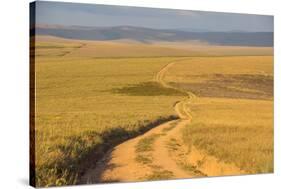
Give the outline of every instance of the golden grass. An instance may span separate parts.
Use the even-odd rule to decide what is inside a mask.
[[[229,46],[216,46],[203,43],[199,42],[194,43],[193,41],[175,42],[165,42],[151,41],[147,43],[137,42],[139,41],[125,40],[97,41],[75,40],[65,39],[57,37],[45,36],[36,36],[37,41],[41,41],[38,45],[41,43],[54,44],[61,44],[69,46],[81,46],[83,47],[70,50],[66,49],[44,49],[46,51],[52,51],[55,56],[65,56],[73,58],[83,58],[87,57],[90,58],[97,57],[101,58],[120,57],[163,57],[176,56],[180,57],[193,56],[217,56],[258,55],[264,56],[265,55],[273,55],[273,47],[251,47]],[[37,54],[39,56],[44,56],[43,49],[38,49]],[[65,53],[66,50],[69,53]]]
[[[263,57],[255,56],[231,56],[229,57],[199,57],[191,58],[182,61],[175,66],[173,66],[169,71],[170,75],[169,73],[166,77],[166,81],[170,80],[175,81],[176,78],[181,79],[185,82],[193,82],[194,77],[192,80],[184,78],[182,77],[186,77],[200,75],[223,74],[262,74],[273,75],[273,56],[261,56]]]
[[[101,154],[112,145],[141,133],[165,120],[172,119],[171,115],[175,115],[172,105],[184,96],[180,93],[163,88],[152,82],[155,74],[166,64],[180,58],[175,56],[193,56],[202,55],[207,56],[206,51],[187,49],[181,47],[177,48],[170,45],[143,44],[132,42],[96,42],[73,40],[49,37],[38,37],[36,43],[36,75],[36,186],[47,186],[71,184],[75,184],[83,168],[83,164],[91,154],[92,161],[98,158],[97,153]],[[194,103],[192,109],[195,115],[194,124],[202,125],[213,128],[218,128],[207,123],[216,123],[215,115],[219,118],[223,118],[219,123],[228,123],[223,127],[228,128],[227,124],[238,129],[238,135],[246,138],[249,133],[247,129],[259,127],[257,135],[250,135],[250,138],[239,141],[236,146],[231,146],[226,149],[219,146],[219,140],[211,140],[218,151],[229,156],[220,156],[218,152],[214,154],[224,160],[237,162],[249,160],[249,157],[256,157],[262,170],[267,170],[264,165],[273,166],[270,160],[272,153],[272,115],[270,111],[273,101],[252,101],[248,100],[240,101],[230,101],[225,98],[221,106],[230,111],[219,111],[218,106],[222,99],[210,98],[199,101]],[[190,81],[190,75],[194,75],[193,80],[197,82],[200,74],[205,76],[200,78],[200,83],[209,80],[208,74],[222,73],[226,74],[257,73],[272,76],[272,66],[264,66],[263,60],[272,61],[272,57],[231,57],[227,58],[192,58],[193,65],[189,61],[177,64],[169,72],[165,80],[172,82],[181,82],[185,83]],[[194,144],[208,150],[198,139],[209,143],[208,132],[202,132],[201,135],[192,134]],[[271,53],[271,49],[265,49],[259,48],[259,54]],[[253,171],[259,166],[254,165],[246,167]],[[219,55],[224,54],[222,48],[214,54]],[[188,129],[183,132],[188,134],[197,131]],[[235,47],[238,54],[245,51]],[[268,151],[256,152],[260,149],[267,149]],[[259,108],[258,114],[252,110]],[[249,115],[249,119],[239,117]],[[227,136],[233,139],[230,131]],[[241,159],[236,156],[244,153]],[[217,129],[219,137],[222,130]],[[199,126],[186,128],[201,128]],[[139,90],[142,86],[146,90]],[[249,142],[240,142],[247,139]],[[261,140],[261,136],[266,138]],[[232,87],[240,87],[236,85]]]
[[[190,106],[193,118],[192,123],[183,130],[183,137],[186,143],[194,145],[208,154],[216,157],[221,161],[234,163],[239,167],[249,173],[264,173],[273,172],[273,58],[269,56],[267,57],[232,57],[210,58],[194,58],[176,63],[170,70],[166,77],[166,81],[173,83],[178,87],[184,87],[185,90],[192,90],[198,96]],[[201,87],[206,87],[213,86],[208,91]],[[212,85],[217,82],[220,85]],[[174,83],[182,83],[178,86]],[[236,81],[238,75],[240,80]],[[199,86],[202,88],[197,88],[193,86]]]
[[[186,142],[194,144],[197,147],[206,151],[207,153],[216,157],[220,160],[228,163],[233,162],[239,167],[249,173],[266,173],[273,172],[273,101],[258,100],[228,99],[204,98],[199,100],[192,105],[193,115],[193,122],[185,128],[183,136]]]
[[[170,116],[175,114],[171,105],[177,100],[178,96],[173,96],[152,94],[149,96],[138,95],[138,92],[134,95],[123,93],[114,93],[112,89],[127,87],[134,84],[152,81],[154,74],[159,70],[168,62],[175,58],[100,59],[86,59],[76,60],[64,58],[52,58],[48,59],[44,58],[37,58],[36,67],[36,158],[37,186],[58,185],[75,183],[76,175],[71,173],[79,173],[81,167],[76,167],[89,152],[97,146],[106,144],[111,145],[115,144],[114,140],[121,141],[140,132],[147,127],[152,127],[152,123],[159,124],[160,122],[154,122],[161,117],[163,121]],[[104,141],[103,136],[111,130],[115,134],[110,141]]]

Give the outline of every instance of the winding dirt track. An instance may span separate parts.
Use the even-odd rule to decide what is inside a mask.
[[[85,183],[121,182],[140,181],[150,180],[169,179],[186,178],[207,176],[230,175],[234,175],[244,173],[233,164],[228,164],[218,161],[215,157],[209,156],[199,151],[193,146],[187,146],[182,140],[181,133],[181,129],[189,125],[192,119],[189,107],[188,106],[194,96],[187,92],[187,97],[176,103],[174,107],[180,119],[164,123],[150,130],[144,134],[133,139],[127,141],[117,146],[106,154],[97,164],[94,168],[90,169],[85,173],[80,182]],[[166,71],[179,61],[169,63],[165,66],[156,74],[155,79],[158,82],[164,87],[168,88],[172,88],[164,79]],[[138,146],[142,145],[145,141],[145,148],[138,151]]]

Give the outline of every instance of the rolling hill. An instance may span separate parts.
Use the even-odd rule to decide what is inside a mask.
[[[214,45],[233,46],[260,46],[269,47],[273,46],[273,32],[241,32],[243,31],[235,32],[193,32],[176,30],[160,29],[154,29],[148,28],[127,26],[105,27],[95,27],[73,26],[60,26],[42,25],[38,25],[35,30],[34,27],[31,32],[32,34],[41,35],[49,35],[53,36],[66,38],[71,39],[88,40],[92,40],[103,41],[128,39],[142,42],[147,43],[151,41],[164,41],[171,42],[194,41],[198,41]]]

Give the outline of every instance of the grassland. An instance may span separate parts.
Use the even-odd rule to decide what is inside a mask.
[[[163,122],[175,118],[175,114],[173,110],[172,105],[178,97],[182,94],[173,90],[170,91],[157,85],[149,85],[149,89],[158,92],[153,92],[147,95],[143,95],[143,91],[132,89],[128,91],[124,90],[139,84],[147,82],[153,82],[153,75],[167,63],[176,59],[172,57],[158,58],[126,58],[114,59],[110,58],[98,59],[63,57],[52,55],[36,57],[36,177],[37,186],[45,186],[71,184],[75,183],[78,176],[86,165],[82,165],[89,156],[101,156],[109,146],[111,146],[143,132],[146,130]],[[58,48],[56,52],[65,50],[62,48]],[[95,154],[91,154],[94,150]]]
[[[191,143],[224,161],[231,161],[251,173],[266,172],[273,170],[272,160],[273,154],[272,99],[272,57],[259,55],[272,55],[271,49],[230,47],[224,55],[223,48],[216,47],[214,51],[208,51],[201,46],[189,50],[174,44],[140,44],[133,42],[96,42],[71,40],[49,37],[38,37],[36,41],[36,95],[36,186],[49,186],[71,184],[75,184],[84,170],[89,165],[87,160],[97,160],[111,147],[129,138],[136,136],[157,125],[168,120],[175,119],[176,115],[173,109],[173,104],[184,97],[185,93],[177,90],[164,88],[153,80],[155,74],[168,63],[177,60],[182,60],[170,69],[165,79],[176,88],[180,88],[194,93],[199,97],[193,103],[191,108],[194,118],[191,126],[186,127],[183,132],[183,137],[187,144]],[[214,56],[245,54],[246,50],[261,57],[215,57],[196,58],[193,56],[210,56],[209,52]],[[152,180],[164,174],[156,172],[150,176]],[[165,178],[171,176],[171,172],[165,172]],[[187,56],[192,57],[192,61],[184,60]]]
[[[76,59],[87,58],[118,58],[133,57],[137,58],[142,57],[194,57],[203,56],[207,57],[214,56],[242,56],[253,55],[257,56],[273,55],[272,47],[251,47],[229,46],[217,46],[199,42],[188,41],[178,42],[166,42],[152,41],[149,43],[145,43],[129,40],[96,41],[72,40],[49,36],[36,36],[36,46],[39,46],[36,51],[37,56],[50,59],[51,57],[55,58],[60,57]]]
[[[183,130],[183,137],[186,143],[194,145],[208,154],[216,157],[220,160],[226,162],[233,162],[239,167],[249,173],[264,173],[273,172],[273,69],[273,60],[271,56],[266,57],[234,57],[212,58],[197,58],[190,61],[185,61],[179,62],[171,68],[169,73],[165,79],[173,85],[192,92],[197,95],[190,108],[192,113],[193,119],[192,123]]]

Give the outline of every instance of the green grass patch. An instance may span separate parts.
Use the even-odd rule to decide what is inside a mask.
[[[207,175],[199,170],[198,170],[197,166],[193,166],[195,165],[180,163],[182,164],[179,164],[182,169],[184,169],[186,171],[191,172],[197,176],[207,176]]]
[[[156,169],[154,169],[152,173],[152,174],[149,175],[145,178],[148,180],[162,180],[169,179],[173,178],[174,175],[173,172],[166,170],[161,169],[163,168],[158,169],[160,168]]]
[[[138,163],[145,164],[151,164],[153,160],[151,156],[149,155],[151,154],[145,154],[141,153],[143,154],[138,153],[135,159]]]
[[[186,94],[175,89],[170,88],[166,88],[157,82],[144,82],[142,83],[129,85],[125,87],[119,88],[115,88],[111,90],[111,92],[120,94],[124,94],[132,96],[185,96]]]
[[[136,152],[145,152],[152,151],[153,149],[153,144],[156,139],[162,135],[160,134],[155,134],[151,135],[147,137],[141,139],[135,147],[136,148]]]
[[[166,143],[166,144],[169,150],[174,151],[178,150],[181,146],[182,145],[179,145],[176,139],[172,138]]]

